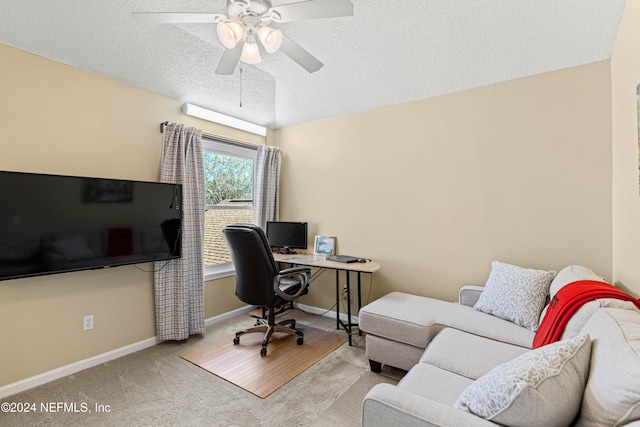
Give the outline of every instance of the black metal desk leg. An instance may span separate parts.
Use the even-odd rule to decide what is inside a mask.
[[[350,276],[349,271],[345,271],[346,277],[347,300],[347,325],[346,329],[348,334],[349,347],[352,345],[352,326],[351,309],[350,286]]]
[[[340,329],[340,322],[339,313],[340,315],[339,303],[341,294],[340,293],[339,272],[339,270],[336,270],[336,311],[337,325],[337,329]]]
[[[361,308],[361,272],[358,272],[357,274],[357,278],[358,298],[358,314]],[[358,325],[358,335],[361,336],[362,336],[362,332]]]

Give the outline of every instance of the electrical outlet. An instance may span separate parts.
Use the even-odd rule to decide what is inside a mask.
[[[344,285],[341,295],[341,299],[343,304],[346,304],[348,300],[348,293],[346,285]],[[353,298],[353,294],[351,294],[351,297]],[[353,303],[353,299],[352,299],[352,303]]]
[[[92,315],[88,315],[83,317],[83,329],[84,331],[93,329],[94,325],[94,316]]]

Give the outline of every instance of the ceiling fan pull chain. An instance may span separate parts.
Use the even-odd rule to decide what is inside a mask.
[[[242,107],[242,98],[243,80],[243,69],[242,64],[239,69],[240,81],[240,100],[239,105],[241,109]]]

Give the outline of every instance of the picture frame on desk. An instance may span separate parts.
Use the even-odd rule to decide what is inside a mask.
[[[314,255],[330,256],[335,254],[335,242],[336,238],[332,236],[324,236],[316,235],[315,238],[314,251]]]

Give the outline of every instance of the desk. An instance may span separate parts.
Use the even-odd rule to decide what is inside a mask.
[[[336,313],[337,329],[343,328],[348,333],[349,345],[352,346],[352,328],[359,325],[352,323],[351,308],[350,279],[350,273],[357,273],[357,287],[358,311],[361,307],[361,273],[365,273],[372,274],[380,269],[380,265],[372,261],[361,263],[356,262],[352,263],[344,263],[326,260],[324,256],[311,255],[305,254],[282,254],[274,253],[273,255],[276,262],[286,263],[294,265],[313,267],[321,269],[331,269],[336,271]],[[339,280],[341,271],[345,272],[346,279],[347,299],[347,321],[345,324],[340,318],[340,287]],[[361,335],[360,330],[357,334]]]

